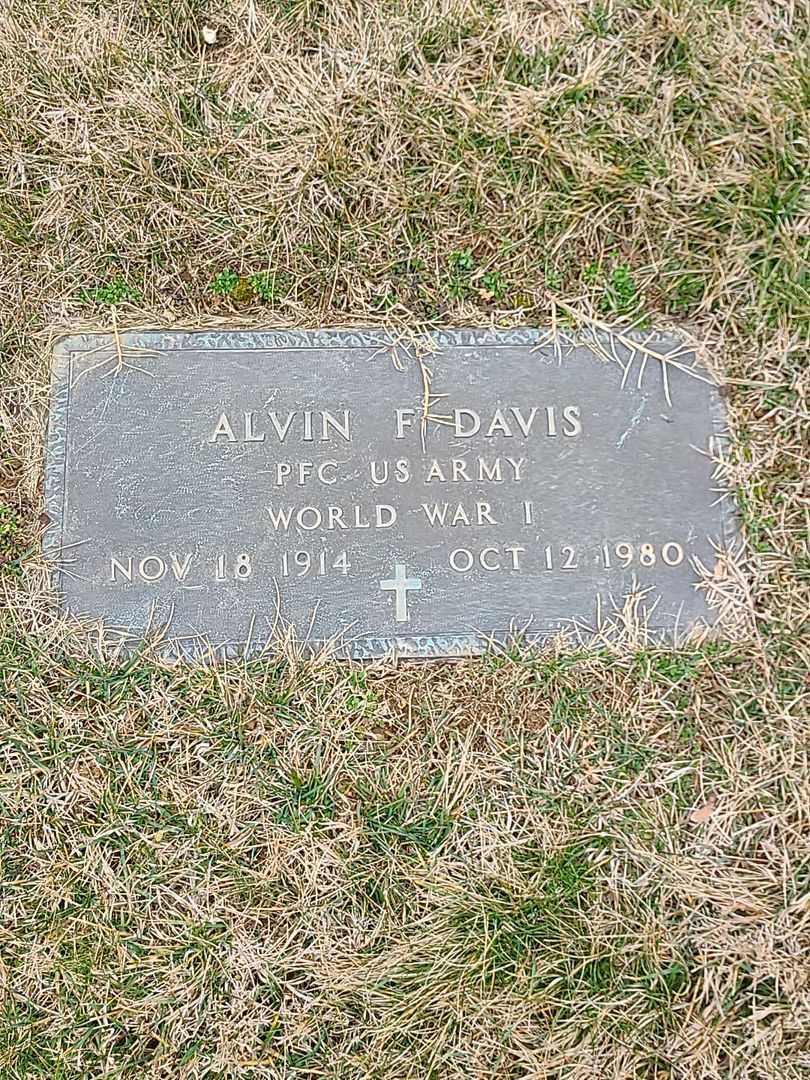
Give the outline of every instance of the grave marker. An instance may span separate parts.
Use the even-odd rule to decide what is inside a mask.
[[[382,331],[134,332],[123,335],[121,357],[111,337],[90,334],[61,341],[55,359],[46,469],[47,550],[66,611],[98,619],[135,640],[162,623],[179,650],[258,648],[288,627],[311,648],[332,640],[343,655],[462,655],[518,634],[530,641],[572,626],[584,634],[629,602],[644,616],[652,634],[670,638],[714,616],[697,584],[735,533],[733,505],[718,489],[712,455],[725,418],[717,389],[672,335],[577,340],[537,330],[435,332],[422,356]]]

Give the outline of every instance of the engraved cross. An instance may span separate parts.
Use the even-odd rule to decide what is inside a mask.
[[[404,564],[396,563],[394,569],[394,578],[380,581],[380,589],[387,591],[392,591],[396,592],[395,621],[400,622],[405,622],[409,620],[407,605],[407,592],[412,591],[418,591],[422,589],[422,581],[418,578],[407,578]]]

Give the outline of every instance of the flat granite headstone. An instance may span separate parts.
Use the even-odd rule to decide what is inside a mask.
[[[435,656],[470,654],[515,637],[532,642],[566,628],[586,635],[628,611],[658,640],[672,640],[715,617],[700,584],[735,533],[734,509],[715,478],[715,441],[723,435],[724,412],[718,390],[674,335],[576,337],[524,329],[436,331],[415,348],[374,330],[158,332],[76,336],[61,341],[56,349],[46,468],[47,550],[65,611],[99,620],[130,643],[157,628],[180,655],[262,648],[287,634],[310,649],[332,642],[339,654]]]

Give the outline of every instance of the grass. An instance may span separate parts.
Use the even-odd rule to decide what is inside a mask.
[[[802,1080],[810,1070],[808,763],[807,347],[810,328],[805,169],[808,129],[807,5],[744,0],[646,0],[538,5],[525,0],[241,3],[7,0],[0,24],[0,1077],[25,1078],[443,1077]],[[176,668],[143,655],[115,664],[99,658],[51,620],[38,544],[42,528],[41,459],[51,335],[63,328],[156,325],[513,325],[575,319],[576,314],[614,322],[686,325],[724,381],[733,431],[730,462],[748,543],[744,632],[693,650],[546,651],[451,664],[358,667],[284,656],[211,670]]]
[[[785,737],[798,684],[779,702],[767,701],[769,724],[746,708],[763,694],[761,672],[729,644],[711,655],[543,656],[489,670],[485,663],[362,670],[363,707],[357,708],[357,671],[290,659],[213,672],[175,670],[141,661],[110,667],[7,638],[2,860],[6,916],[15,930],[3,942],[4,964],[15,975],[6,999],[3,1059],[7,1075],[94,1075],[100,1072],[219,1075],[440,1075],[473,1068],[498,1074],[547,1070],[560,1055],[576,1069],[621,1067],[627,1075],[723,1075],[736,1055],[790,1072],[792,1051],[784,1033],[804,995],[800,913],[807,882],[807,858],[796,851],[795,875],[776,877],[765,857],[774,845],[785,859],[803,809],[786,797],[797,750]],[[714,793],[716,813],[701,825],[688,816]],[[760,1009],[772,1019],[752,1049],[752,1015]]]

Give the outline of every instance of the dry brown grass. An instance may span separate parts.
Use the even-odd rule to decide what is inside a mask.
[[[722,0],[386,3],[6,0],[0,3],[0,564],[0,719],[3,765],[0,775],[0,1077],[27,1077],[369,1077],[799,1079],[810,1075],[808,659],[808,280],[807,276],[808,4]],[[548,322],[570,308],[603,321],[684,321],[727,382],[734,435],[731,464],[747,537],[746,609],[753,628],[743,640],[673,653],[622,650],[489,659],[455,665],[356,668],[286,659],[214,671],[176,669],[148,659],[104,664],[46,619],[38,545],[48,342],[59,327],[202,323],[310,325],[385,322],[409,332],[437,323]]]

